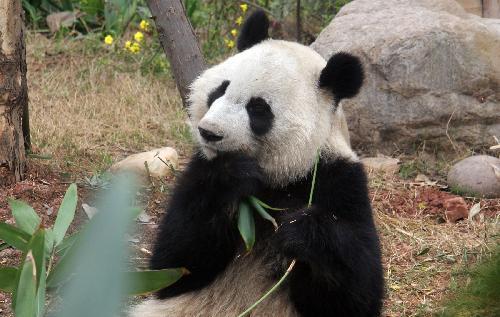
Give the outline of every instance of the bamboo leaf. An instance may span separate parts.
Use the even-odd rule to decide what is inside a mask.
[[[266,211],[257,201],[259,199],[252,199],[255,197],[250,197],[249,201],[257,212],[258,212],[261,217],[271,222],[276,230],[278,229],[278,226],[276,220],[270,215]]]
[[[9,199],[9,204],[16,222],[17,227],[23,231],[29,234],[33,234],[39,226],[41,221],[39,217],[31,206],[22,201],[17,200]]]
[[[80,232],[77,232],[73,234],[64,238],[61,243],[57,246],[56,251],[56,253],[60,256],[64,256],[65,253],[70,249],[80,236]]]
[[[19,283],[16,290],[16,302],[14,311],[16,317],[31,317],[35,316],[36,306],[35,300],[36,298],[36,266],[34,260],[33,255],[31,251],[29,251],[23,264],[19,279]]]
[[[255,242],[255,224],[252,212],[248,204],[242,201],[239,206],[238,228],[243,239],[245,243],[246,248],[247,252],[251,250]]]
[[[38,287],[40,284],[42,268],[46,267],[45,266],[45,229],[39,229],[33,236],[28,246],[29,251],[32,255],[35,265],[36,273],[37,271],[36,278],[36,286]]]
[[[287,209],[285,208],[278,208],[272,207],[260,200],[254,196],[251,196],[249,197],[250,201],[254,202],[267,209],[277,211],[282,211]]]
[[[6,223],[0,223],[0,239],[11,246],[25,252],[28,243],[30,239],[30,235],[19,229],[13,226]]]
[[[46,228],[48,229],[45,229],[45,255],[46,257],[50,257],[53,251],[54,247],[54,236],[53,232],[50,228]]]
[[[128,280],[127,294],[132,295],[142,295],[162,289],[171,285],[181,278],[183,275],[190,274],[185,268],[177,268],[175,269],[151,270],[144,271],[128,272],[125,273],[125,280]]]
[[[17,275],[18,273],[18,269],[14,267],[4,267],[0,268],[0,290],[6,292],[13,292],[16,286]]]
[[[40,276],[38,289],[36,299],[36,316],[39,317],[43,317],[44,315],[45,308],[46,286],[46,272],[45,265],[43,265],[41,271],[39,275]]]
[[[53,229],[54,237],[54,242],[56,246],[60,244],[64,237],[70,225],[74,218],[76,209],[78,196],[77,195],[77,188],[76,184],[71,184],[66,192],[58,212]]]

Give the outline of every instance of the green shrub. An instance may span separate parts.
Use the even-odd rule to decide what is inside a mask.
[[[121,177],[102,198],[98,213],[78,232],[67,237],[66,233],[74,217],[77,204],[77,187],[73,183],[65,194],[52,229],[41,226],[41,220],[32,207],[22,201],[10,200],[9,203],[17,226],[0,223],[0,237],[4,244],[22,251],[22,259],[19,267],[0,267],[0,290],[12,293],[12,307],[16,317],[26,317],[43,316],[46,309],[46,291],[52,292],[52,296],[61,298],[61,305],[55,308],[57,316],[116,316],[123,295],[143,294],[164,288],[178,280],[187,271],[183,268],[152,271],[125,271],[126,249],[124,236],[132,221],[140,212],[139,208],[133,207],[132,200],[128,197],[135,197],[135,190],[129,178]]]

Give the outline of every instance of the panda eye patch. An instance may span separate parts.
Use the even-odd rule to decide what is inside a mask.
[[[274,119],[274,114],[272,113],[270,105],[261,97],[252,97],[247,104],[246,107],[250,120],[250,126],[255,135],[261,136],[267,133],[272,127]]]
[[[224,80],[218,87],[211,92],[210,93],[208,96],[207,105],[209,109],[212,104],[213,102],[224,95],[228,86],[229,86],[230,82],[229,80]]]

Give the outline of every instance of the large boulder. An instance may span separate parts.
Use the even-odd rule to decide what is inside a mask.
[[[462,144],[476,149],[491,144],[494,135],[500,135],[500,20],[482,18],[466,13],[460,5],[452,0],[356,0],[343,7],[311,46],[326,59],[337,51],[346,51],[360,56],[365,66],[366,78],[364,87],[355,99],[343,101],[353,145],[372,152],[390,153],[397,149],[411,151],[424,142],[428,145],[436,145],[443,151]]]

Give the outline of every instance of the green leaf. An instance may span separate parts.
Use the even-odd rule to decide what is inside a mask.
[[[31,317],[35,316],[36,306],[35,302],[36,298],[36,268],[32,252],[29,251],[23,264],[19,279],[19,283],[17,287],[16,294],[16,302],[14,310],[16,317]]]
[[[251,250],[255,242],[255,224],[252,212],[248,204],[242,201],[239,206],[238,227],[240,234],[245,242],[246,250],[249,251]]]
[[[45,265],[44,265],[39,275],[40,277],[38,289],[36,299],[36,316],[39,317],[43,317],[44,315],[45,308],[46,286],[46,272]]]
[[[28,243],[30,239],[30,235],[19,229],[13,226],[6,223],[0,223],[0,237],[3,241],[11,246],[25,252]]]
[[[5,292],[13,292],[16,286],[17,275],[18,273],[18,269],[14,267],[3,267],[1,268],[0,269],[0,290],[4,291]]]
[[[56,251],[56,253],[60,256],[64,256],[64,255],[73,245],[79,237],[80,236],[80,232],[77,232],[73,234],[64,238],[61,243],[57,246]]]
[[[272,207],[263,202],[257,198],[253,196],[250,196],[249,198],[252,203],[256,203],[265,208],[271,210],[278,211],[282,211],[287,209],[285,208],[278,208]]]
[[[74,218],[77,204],[77,188],[76,184],[71,184],[66,192],[58,212],[53,229],[54,237],[54,242],[56,246],[60,244],[64,237],[70,225]]]
[[[32,207],[22,201],[17,200],[9,199],[9,204],[12,210],[12,213],[15,219],[17,227],[25,232],[29,234],[33,234],[40,225],[40,219]]]
[[[177,268],[175,269],[151,270],[144,271],[128,272],[125,273],[125,280],[128,280],[127,294],[132,295],[140,295],[145,294],[159,290],[169,286],[177,281],[184,275],[189,273],[185,268]]]
[[[75,244],[78,236],[76,234],[67,238],[72,238],[67,241],[67,246],[64,250],[64,253],[50,272],[47,277],[47,287],[52,288],[57,286],[71,278],[73,270],[73,260],[78,252],[78,248]]]
[[[54,236],[53,232],[50,228],[46,228],[48,229],[45,229],[45,254],[46,258],[50,257],[53,251],[54,247]]]
[[[278,229],[278,226],[276,221],[272,216],[268,214],[264,208],[258,203],[258,199],[255,199],[257,198],[251,196],[249,199],[250,202],[254,208],[259,214],[261,217],[271,222],[276,230]]]
[[[36,271],[36,282],[37,288],[40,284],[42,270],[45,266],[45,229],[39,229],[33,236],[29,243],[28,248],[32,254],[35,265]]]

